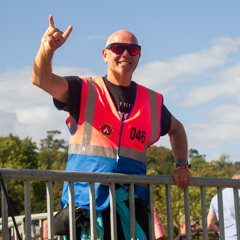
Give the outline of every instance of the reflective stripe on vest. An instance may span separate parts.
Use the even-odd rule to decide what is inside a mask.
[[[161,118],[161,112],[163,100],[162,95],[137,84],[137,92],[135,101],[127,119],[122,122],[120,118],[109,93],[102,78],[100,77],[95,77],[90,79],[82,78],[81,105],[81,112],[77,129],[77,131],[71,136],[69,148],[69,154],[75,154],[99,156],[118,159],[118,155],[122,157],[130,158],[141,162],[145,164],[147,159],[146,152],[148,147],[157,141],[160,137],[161,128],[160,124]],[[149,124],[144,124],[146,120]]]

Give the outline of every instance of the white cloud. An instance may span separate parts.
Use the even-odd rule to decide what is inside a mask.
[[[10,133],[17,135],[22,138],[27,136],[32,137],[33,140],[37,142],[41,139],[45,138],[47,130],[58,130],[62,132],[66,142],[69,138],[68,131],[65,121],[67,117],[67,114],[59,111],[54,107],[52,97],[48,94],[31,83],[31,79],[32,67],[25,67],[21,69],[9,69],[8,71],[0,73],[0,112],[1,116],[0,123],[0,130],[1,136],[6,136]],[[70,75],[91,76],[96,75],[87,69],[76,68],[72,67],[54,67],[54,73],[64,76]]]
[[[239,126],[240,118],[240,105],[234,105],[220,104],[218,107],[206,110],[202,113],[206,116],[204,121],[198,121],[198,123],[192,123],[185,125],[188,137],[189,145],[190,148],[201,149],[204,151],[203,154],[208,153],[208,160],[219,159],[219,156],[224,153],[230,155],[231,159],[235,161],[239,161],[240,155],[239,147],[240,137],[240,124]]]
[[[165,62],[159,61],[151,62],[142,66],[138,69],[136,71],[134,78],[138,83],[146,85],[150,88],[154,89],[157,91],[164,91],[164,93],[168,93],[170,91],[176,90],[178,82],[187,81],[193,80],[193,77],[204,73],[209,70],[211,70],[218,67],[222,67],[226,62],[228,60],[228,56],[231,52],[235,52],[239,50],[238,47],[240,44],[240,38],[235,39],[225,38],[220,38],[213,40],[211,49],[204,49],[197,53],[187,54],[180,56],[171,58]]]
[[[96,76],[96,74],[89,70],[90,69],[75,67],[69,67],[59,66],[55,66],[53,67],[53,71],[56,75],[57,74],[61,76],[83,76],[87,77],[92,76]]]
[[[12,69],[7,71],[0,74],[0,99],[4,104],[0,104],[0,109],[7,111],[12,111],[13,109],[24,108],[31,106],[35,104],[46,104],[49,100],[46,93],[45,94],[36,87],[31,84],[31,67],[25,67],[21,69]]]
[[[218,73],[215,74],[215,79],[211,84],[200,87],[196,87],[192,89],[186,93],[185,98],[181,103],[181,105],[190,106],[194,106],[200,104],[206,103],[218,97],[224,97],[228,96],[233,97],[234,95],[236,99],[239,99],[240,87],[240,63],[237,63],[235,66],[224,69]]]
[[[33,107],[28,108],[24,109],[15,109],[16,120],[15,131],[21,136],[28,136],[32,137],[34,141],[39,142],[39,140],[45,138],[47,130],[59,130],[64,134],[60,137],[64,137],[67,142],[69,140],[69,136],[67,136],[67,127],[65,121],[67,117],[67,113],[62,111],[58,111],[53,105],[50,101],[49,104],[45,106]]]
[[[226,124],[240,126],[240,105],[234,104],[236,105],[231,105],[223,104],[221,105],[210,112],[208,113],[212,115],[211,116],[213,122],[220,122],[224,124]]]

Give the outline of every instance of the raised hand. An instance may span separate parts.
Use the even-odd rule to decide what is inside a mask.
[[[70,34],[72,30],[72,26],[69,26],[65,32],[64,33],[57,28],[54,27],[54,24],[53,17],[51,14],[49,17],[49,26],[47,30],[42,38],[41,43],[44,48],[46,53],[54,53],[54,51],[65,43]]]

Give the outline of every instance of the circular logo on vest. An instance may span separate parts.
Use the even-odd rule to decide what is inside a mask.
[[[106,123],[102,123],[102,126],[99,127],[100,131],[98,132],[102,133],[100,134],[106,137],[111,137],[112,135],[113,130],[112,127],[111,129],[112,125]]]

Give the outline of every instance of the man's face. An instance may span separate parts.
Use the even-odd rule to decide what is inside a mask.
[[[116,77],[120,76],[123,77],[127,77],[132,75],[138,64],[138,63],[141,53],[135,56],[131,56],[126,49],[122,54],[118,55],[111,51],[112,50],[103,49],[103,52],[102,52],[104,59],[105,62],[108,63],[108,75],[112,74]],[[134,44],[138,44],[136,38],[130,33],[126,31],[119,31],[118,34],[113,35],[109,40],[108,44],[113,43],[117,43],[115,42],[121,43]]]
[[[196,223],[195,225],[191,225],[191,232],[194,233],[196,232]]]
[[[181,232],[181,234],[186,234],[186,225],[185,224],[181,224],[180,226]],[[196,223],[195,225],[191,225],[191,232],[194,233],[196,232]]]

